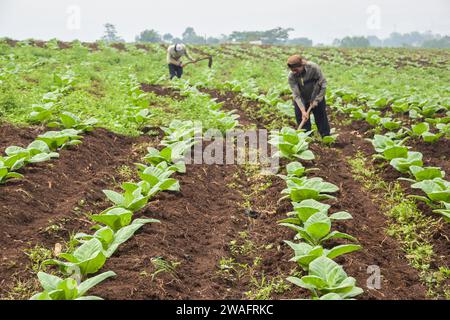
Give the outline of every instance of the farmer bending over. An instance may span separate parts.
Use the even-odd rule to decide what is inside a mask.
[[[170,79],[173,79],[176,75],[176,77],[181,78],[181,77],[183,73],[183,64],[181,60],[182,57],[185,56],[191,61],[194,61],[188,53],[184,44],[176,44],[168,47],[167,54],[167,61],[169,69],[170,75]]]
[[[307,61],[299,55],[293,55],[288,60],[288,66],[291,71],[288,78],[289,85],[293,94],[295,111],[297,124],[300,125],[303,120],[307,120],[304,126],[305,131],[311,131],[311,127],[310,114],[306,111],[311,107],[313,112],[316,124],[322,137],[330,135],[330,128],[326,111],[325,93],[327,83],[318,65],[312,62]]]

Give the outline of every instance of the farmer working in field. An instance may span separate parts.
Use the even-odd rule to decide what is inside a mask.
[[[307,61],[299,55],[293,55],[288,60],[288,66],[291,71],[289,75],[288,80],[290,86],[293,94],[296,119],[298,126],[303,120],[307,120],[304,126],[305,131],[311,131],[311,123],[309,117],[308,109],[312,108],[316,124],[322,137],[330,135],[330,128],[326,111],[325,95],[327,82],[317,64]]]
[[[194,61],[188,53],[184,44],[176,44],[168,47],[167,54],[167,61],[169,69],[170,75],[170,79],[173,79],[176,75],[176,77],[181,78],[181,77],[183,73],[183,64],[181,60],[182,57],[185,56],[191,61]]]

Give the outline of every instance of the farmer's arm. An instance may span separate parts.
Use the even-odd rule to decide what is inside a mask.
[[[318,79],[315,85],[312,96],[314,99],[313,103],[318,104],[323,100],[326,92],[327,82],[320,68],[316,65],[317,66],[314,66],[315,75],[316,79]]]
[[[305,112],[306,110],[301,98],[301,93],[299,88],[298,83],[294,76],[291,74],[289,77],[288,81],[291,89],[294,100],[295,101],[302,112]]]
[[[195,61],[194,60],[189,53],[187,49],[186,48],[185,54],[187,58],[191,61]]]

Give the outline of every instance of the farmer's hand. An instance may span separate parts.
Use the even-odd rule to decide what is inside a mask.
[[[309,114],[305,109],[304,107],[302,110],[301,108],[302,115],[302,119],[303,121],[307,121],[308,120],[310,115]]]

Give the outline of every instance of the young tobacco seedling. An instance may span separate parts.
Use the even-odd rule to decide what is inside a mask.
[[[61,131],[50,131],[38,136],[37,140],[41,140],[47,144],[51,150],[56,150],[61,149],[65,147],[74,145],[81,144],[81,140],[82,136],[78,135],[82,132],[74,129],[66,129]]]
[[[327,193],[334,193],[340,190],[338,187],[331,183],[323,181],[323,179],[319,177],[309,178],[305,177],[301,178],[291,177],[286,179],[287,188],[282,191],[282,194],[286,195],[282,199],[286,198],[290,198],[293,202],[299,202],[308,199],[320,200],[331,199],[335,198]]]
[[[332,219],[322,212],[319,212],[314,214],[307,219],[302,226],[296,224],[290,223],[280,223],[280,225],[288,227],[293,230],[297,232],[297,238],[302,239],[307,243],[313,246],[320,245],[326,241],[332,239],[347,239],[354,242],[358,241],[352,236],[338,231],[331,231]]]
[[[309,266],[309,271],[308,275],[304,276],[300,279],[296,277],[290,277],[286,279],[296,285],[311,291],[313,299],[318,299],[327,294],[333,294],[326,297],[326,299],[334,298],[333,299],[345,299],[353,298],[363,293],[362,289],[356,286],[356,280],[352,277],[348,277],[342,266],[339,265],[329,258],[323,256],[314,260]]]
[[[86,275],[98,272],[103,266],[106,261],[106,254],[101,243],[98,239],[94,238],[84,243],[71,254],[67,253],[61,253],[58,257],[66,260],[67,261],[62,261],[54,259],[50,259],[43,262],[44,265],[55,265],[59,266],[61,270],[67,274],[76,269],[81,275],[86,276]]]
[[[316,259],[320,257],[325,256],[331,259],[334,259],[339,256],[359,250],[362,248],[360,245],[350,244],[340,245],[336,246],[331,249],[324,249],[321,245],[313,246],[304,242],[296,243],[288,241],[283,241],[287,244],[294,250],[295,256],[289,260],[298,263],[303,270],[308,271],[310,263]]]
[[[116,276],[115,272],[109,271],[88,279],[83,282],[79,283],[74,278],[69,278],[63,279],[56,276],[41,272],[38,273],[38,277],[42,287],[44,288],[44,291],[34,295],[29,300],[102,300],[101,298],[94,296],[84,296],[88,291],[101,282],[111,277]]]
[[[315,158],[313,153],[309,149],[309,144],[310,138],[308,133],[306,133],[302,130],[297,130],[287,127],[283,127],[280,132],[276,131],[272,131],[269,142],[271,145],[276,146],[279,150],[275,156],[281,157],[293,160],[296,159],[308,160],[312,160]]]
[[[94,238],[101,242],[106,253],[106,257],[108,258],[113,255],[120,245],[124,243],[129,239],[143,226],[148,223],[160,223],[160,221],[155,219],[136,219],[130,224],[125,225],[118,229],[114,229],[109,225],[116,225],[107,221],[106,226],[98,230],[92,235],[81,233],[76,234],[74,238],[83,243],[90,240]],[[102,219],[95,219],[95,221],[102,222]]]
[[[116,207],[125,209],[130,211],[135,212],[143,208],[147,203],[149,199],[149,196],[144,196],[141,188],[136,185],[132,183],[123,183],[122,188],[125,192],[122,194],[114,191],[108,190],[103,190],[104,194],[107,196],[109,200],[113,202]]]

